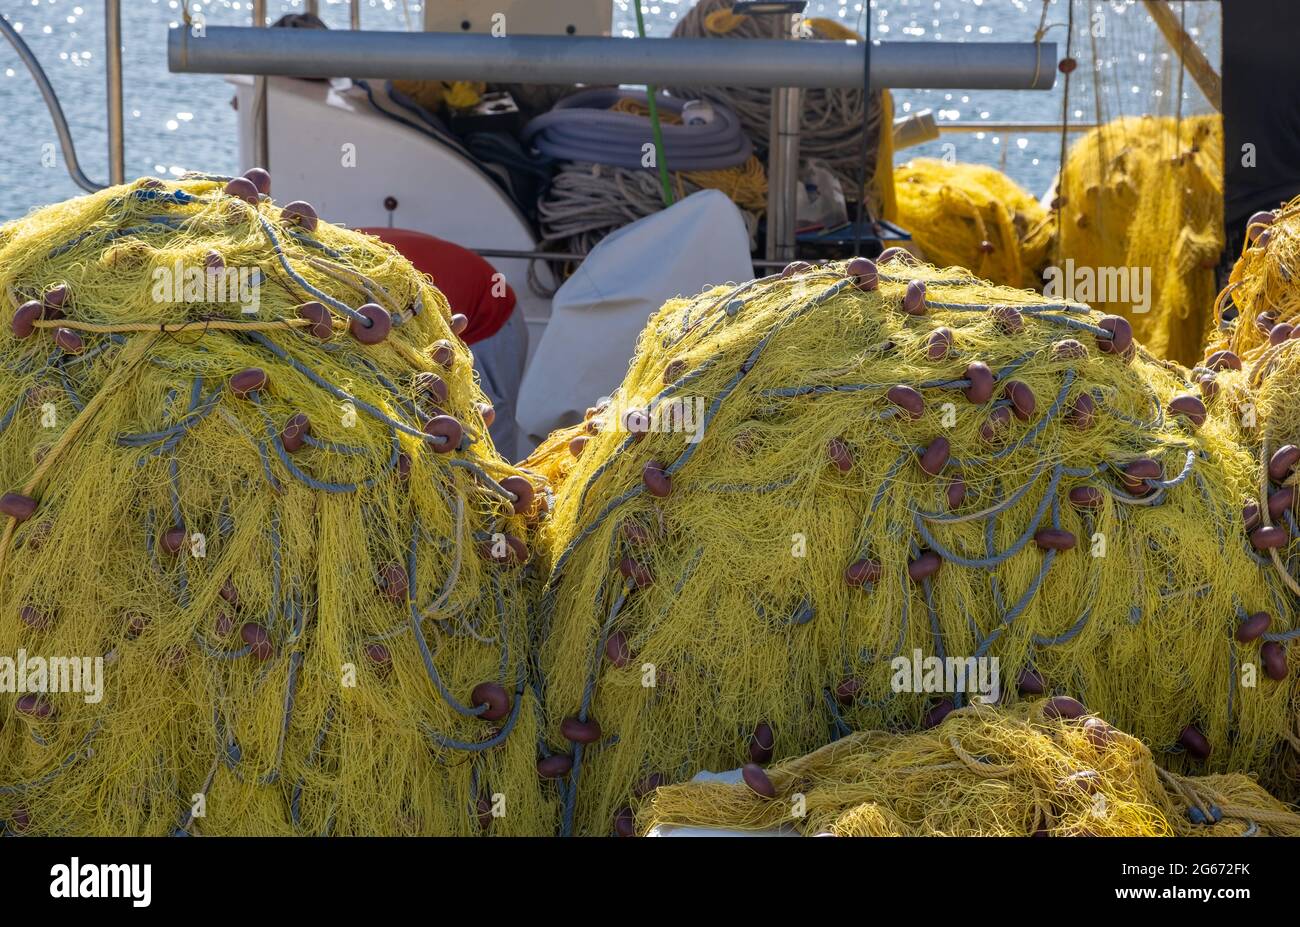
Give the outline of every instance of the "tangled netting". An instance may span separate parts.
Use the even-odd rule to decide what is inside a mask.
[[[643,832],[657,825],[718,826],[740,830],[791,828],[807,835],[860,836],[1300,836],[1300,816],[1241,773],[1184,778],[1160,768],[1145,745],[1094,716],[1074,718],[1070,700],[1050,699],[1002,710],[976,704],[953,712],[936,729],[912,734],[854,733],[808,754],[767,768],[745,766],[743,783],[693,782],[661,787],[644,801],[637,822]]]
[[[1300,460],[1300,421],[1295,398],[1300,395],[1300,343],[1297,339],[1297,308],[1300,304],[1300,286],[1293,282],[1296,253],[1300,243],[1300,198],[1275,211],[1263,211],[1250,217],[1244,250],[1216,304],[1217,338],[1209,344],[1207,358],[1193,371],[1205,396],[1213,398],[1211,413],[1237,429],[1239,442],[1248,447],[1256,461],[1254,489],[1238,523],[1248,534],[1261,559],[1293,594],[1300,595],[1300,531],[1296,518],[1297,464]],[[1300,633],[1274,630],[1267,635],[1275,668],[1280,669],[1283,663],[1281,648]]]
[[[1209,357],[1222,350],[1230,351],[1240,361],[1254,363],[1291,338],[1300,325],[1300,284],[1296,280],[1300,259],[1300,196],[1276,210],[1257,212],[1248,219],[1243,251],[1234,265],[1227,284],[1215,302],[1215,335],[1208,340],[1206,352]]]
[[[1153,353],[1189,366],[1200,359],[1216,291],[1214,271],[1224,246],[1222,119],[1216,115],[1185,117],[1122,117],[1088,132],[1071,149],[1060,176],[1054,206],[1058,235],[1053,262],[1075,286],[1076,298],[1128,318],[1138,339]],[[1071,273],[1067,261],[1092,277]],[[1141,286],[1145,291],[1140,300],[1135,291]]]
[[[1291,734],[1293,676],[1257,673],[1261,647],[1255,615],[1271,611],[1269,633],[1288,632],[1292,621],[1238,526],[1242,502],[1253,494],[1254,462],[1224,421],[1209,419],[1184,371],[1139,349],[1124,319],[986,283],[959,270],[914,266],[895,248],[877,266],[864,259],[815,267],[796,263],[779,275],[668,302],[649,322],[623,385],[593,422],[541,535],[549,576],[539,602],[540,681],[566,832],[605,833],[647,781],[680,781],[696,771],[803,754],[837,733],[930,724],[965,700],[982,658],[998,658],[1003,691],[1068,693],[1151,744],[1172,768],[1275,771]],[[951,657],[950,700],[895,664]]]
[[[307,203],[272,204],[265,171],[241,178],[148,179],[43,209],[0,229],[0,290],[7,294],[6,332],[0,336],[0,510],[0,658],[18,657],[19,694],[0,695],[0,817],[10,831],[44,834],[534,834],[545,816],[535,774],[536,706],[525,683],[529,639],[519,577],[534,486],[497,455],[486,433],[491,417],[444,297],[401,256],[375,239],[321,222]],[[55,660],[102,658],[102,699],[55,684]],[[254,273],[256,287],[238,288],[230,273]],[[51,663],[38,682],[32,657]]]
[[[558,493],[575,467],[582,448],[592,434],[596,434],[597,408],[590,408],[583,422],[553,432],[526,458],[517,464],[518,468],[545,485],[551,496]]]
[[[887,217],[891,206],[888,178],[892,164],[891,124],[887,94],[873,93],[865,106],[861,89],[807,89],[801,94],[800,157],[824,160],[840,182],[847,200],[858,201],[857,189],[863,184],[863,131],[867,133],[868,148],[865,181],[867,204],[872,215]],[[698,0],[674,27],[673,37],[723,39],[781,38],[780,25],[784,17],[756,17],[732,13],[733,0]],[[672,94],[686,99],[703,98],[736,112],[747,135],[764,151],[769,147],[771,113],[770,90],[763,88],[688,88],[671,89]],[[860,36],[832,19],[813,18],[805,21],[814,38],[825,40],[860,40]]]
[[[938,266],[961,266],[992,282],[1015,287],[1042,288],[1041,270],[1046,262],[1054,228],[1050,214],[1029,194],[1003,173],[991,167],[919,157],[895,169],[894,180],[898,223],[910,232],[928,261]]]

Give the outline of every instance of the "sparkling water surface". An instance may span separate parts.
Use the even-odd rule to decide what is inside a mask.
[[[182,0],[122,0],[126,176],[177,175],[188,169],[231,174],[237,167],[236,120],[230,104],[233,89],[219,76],[169,74],[166,61],[166,31],[182,21]],[[0,11],[20,32],[43,64],[69,120],[83,170],[95,181],[107,180],[104,28],[102,3],[91,0],[0,0]],[[1141,7],[1132,0],[1075,0],[1076,40],[1096,44],[1108,59],[1099,76],[1104,88],[1099,102],[1091,99],[1092,74],[1082,81],[1077,71],[1071,97],[1071,120],[1090,120],[1125,113],[1174,111],[1176,67]],[[47,110],[26,70],[6,41],[0,41],[0,221],[81,192],[68,177]],[[1032,41],[1043,13],[1043,0],[871,0],[869,13],[873,38],[892,41]],[[986,132],[946,134],[941,140],[900,153],[899,161],[914,156],[946,156],[998,166],[1038,196],[1049,187],[1059,162],[1059,134]],[[895,90],[897,116],[929,108],[942,120],[1005,122],[1060,122],[1062,103],[1061,81],[1049,92]],[[424,4],[410,0],[364,0],[362,14],[363,28],[394,30],[420,27]],[[1216,65],[1219,57],[1216,2],[1187,2],[1186,25]],[[244,25],[251,20],[250,0],[205,0],[188,4],[211,25]],[[649,34],[666,37],[694,0],[642,0]],[[862,33],[867,14],[862,1],[811,0],[807,15],[835,19]],[[1046,39],[1064,45],[1067,0],[1049,0]],[[613,34],[635,35],[635,17],[631,0],[613,0]],[[348,28],[348,2],[321,0],[322,16],[331,28]],[[306,0],[268,0],[269,17],[306,10]],[[1189,79],[1184,86],[1184,112],[1204,110],[1204,102]],[[1092,36],[1098,23],[1105,35]]]

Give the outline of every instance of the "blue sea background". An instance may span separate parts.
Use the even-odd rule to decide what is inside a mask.
[[[166,32],[182,20],[182,0],[122,0],[126,157],[127,177],[176,175],[190,169],[229,174],[237,168],[237,140],[231,88],[220,76],[172,75],[166,65]],[[0,0],[0,12],[18,29],[43,64],[66,112],[85,173],[102,183],[107,177],[103,4],[92,0]],[[1125,113],[1174,112],[1176,72],[1166,48],[1136,0],[1074,0],[1075,36],[1101,49],[1100,100],[1092,99],[1093,77],[1078,71],[1071,97],[1071,120],[1088,120]],[[56,167],[42,167],[42,151],[57,139],[44,104],[28,73],[6,41],[0,43],[0,221],[81,193],[67,175],[60,153]],[[1032,41],[1043,12],[1043,0],[872,0],[869,10],[872,38],[891,41]],[[956,159],[999,166],[1037,196],[1049,186],[1059,163],[1059,133],[989,133],[950,133],[937,142],[902,152],[898,158],[942,154],[947,143]],[[895,90],[897,116],[928,108],[944,119],[966,122],[1059,122],[1062,113],[1062,81],[1048,92]],[[422,3],[397,0],[365,0],[362,11],[362,28],[392,30],[418,29],[423,17]],[[1219,53],[1217,3],[1212,0],[1187,2],[1187,25],[1217,67]],[[206,0],[188,4],[212,25],[246,25],[251,19],[249,0]],[[666,37],[695,0],[643,0],[649,34]],[[861,33],[868,13],[861,2],[811,1],[807,15],[833,18]],[[1068,0],[1049,0],[1046,40],[1064,44]],[[613,0],[613,35],[635,35],[634,11],[629,0]],[[331,28],[348,28],[347,0],[321,0],[322,16]],[[269,18],[306,10],[306,0],[269,0]],[[1205,110],[1204,102],[1189,79],[1184,88],[1184,112]],[[1106,35],[1091,36],[1098,22]]]

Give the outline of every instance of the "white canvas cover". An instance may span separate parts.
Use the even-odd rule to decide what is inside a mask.
[[[704,190],[687,197],[667,209],[629,224],[604,238],[556,293],[550,320],[522,383],[515,416],[520,427],[521,456],[556,428],[580,422],[586,409],[617,388],[627,370],[637,339],[650,315],[671,297],[695,294],[709,285],[746,280],[753,276],[748,233],[739,209],[720,191]]]

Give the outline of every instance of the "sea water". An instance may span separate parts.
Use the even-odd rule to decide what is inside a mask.
[[[219,76],[170,74],[166,62],[166,31],[182,21],[183,0],[122,0],[126,176],[176,176],[189,169],[231,174],[238,169],[236,115],[230,105],[234,90]],[[94,0],[0,0],[0,11],[20,31],[44,66],[68,118],[84,172],[101,183],[108,178],[103,4]],[[1069,116],[1075,122],[1135,112],[1174,112],[1170,96],[1176,71],[1144,11],[1134,0],[1074,0],[1075,22],[1117,60],[1099,75],[1106,85],[1099,114],[1090,93],[1093,76],[1076,72]],[[1032,41],[1042,19],[1043,0],[872,0],[868,13],[860,0],[812,0],[806,15],[835,19],[862,34],[869,14],[872,38],[890,41]],[[0,221],[81,193],[69,177],[48,112],[29,75],[7,42],[0,42]],[[986,131],[945,134],[940,140],[899,153],[899,161],[916,156],[944,157],[999,166],[1037,196],[1049,187],[1059,164],[1060,134]],[[1062,81],[1052,92],[895,90],[897,116],[929,108],[942,122],[1059,122],[1062,114]],[[421,27],[422,4],[413,0],[363,0],[362,28],[396,30]],[[190,10],[202,13],[207,25],[246,25],[251,17],[251,0],[190,0]],[[642,0],[650,35],[666,37],[695,0]],[[1188,3],[1188,28],[1217,65],[1219,54],[1218,19],[1204,11],[1215,3]],[[1047,40],[1064,44],[1067,0],[1049,0]],[[613,35],[635,35],[635,18],[631,0],[613,0]],[[348,28],[348,0],[321,0],[322,16],[331,28]],[[306,0],[267,0],[269,18],[306,10]],[[1204,110],[1204,103],[1190,78],[1184,82],[1185,112]]]

